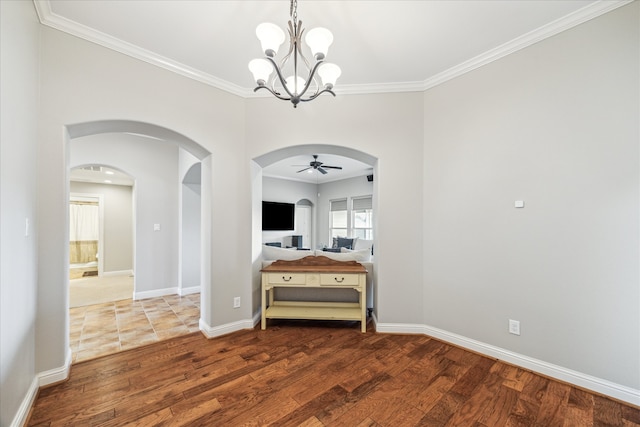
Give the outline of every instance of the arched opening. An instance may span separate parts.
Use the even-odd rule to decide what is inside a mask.
[[[189,295],[201,293],[202,297],[209,291],[203,278],[210,277],[210,263],[200,262],[201,256],[206,260],[206,247],[201,249],[201,244],[209,238],[210,228],[201,223],[209,216],[202,212],[210,195],[201,193],[199,188],[203,179],[210,179],[210,168],[202,167],[202,161],[210,159],[210,154],[196,142],[171,130],[148,123],[116,120],[93,122],[67,126],[69,138],[67,164],[68,169],[81,165],[109,164],[129,172],[135,179],[135,186],[132,192],[133,265],[135,272],[135,288],[132,301],[144,301],[160,297],[171,307],[171,296],[179,297],[188,295],[195,298],[190,315],[196,319],[181,319],[181,313],[175,313],[180,321],[160,333],[149,316],[151,331],[158,340],[199,329],[198,324],[207,308],[200,310],[200,295]],[[151,342],[140,331],[130,330],[124,339],[120,330],[120,346],[113,346],[114,351]],[[148,307],[143,307],[146,315]]]
[[[253,159],[252,168],[252,196],[254,217],[252,247],[254,271],[253,291],[255,308],[260,302],[260,269],[266,261],[262,256],[263,244],[284,242],[284,246],[297,246],[282,236],[263,232],[261,224],[257,219],[261,217],[262,201],[280,194],[287,194],[295,199],[296,191],[304,192],[305,189],[299,190],[299,186],[275,181],[273,176],[264,176],[263,171],[271,165],[301,155],[308,156],[312,160],[312,155],[320,153],[356,160],[368,166],[366,174],[362,173],[358,176],[351,176],[347,181],[360,180],[369,184],[369,189],[344,189],[343,198],[350,201],[357,196],[369,195],[372,201],[377,199],[378,186],[377,181],[371,178],[377,173],[378,162],[377,158],[361,151],[339,146],[331,145],[314,144],[287,147],[264,154]],[[306,192],[311,193],[309,197],[300,197],[291,201],[296,205],[296,209],[309,209],[311,221],[310,238],[302,238],[303,249],[320,250],[330,244],[329,213],[330,199],[327,194],[323,194],[324,189],[331,189],[331,194],[341,187],[340,180],[324,184],[317,182]],[[372,268],[369,285],[367,303],[369,307],[375,309],[376,277],[375,269]],[[375,221],[371,231],[375,241]],[[294,236],[300,235],[297,224],[295,234],[288,232]],[[300,165],[291,164],[301,170]],[[277,185],[284,185],[279,190]]]

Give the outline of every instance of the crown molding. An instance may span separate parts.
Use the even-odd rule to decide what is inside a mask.
[[[541,41],[558,34],[634,1],[635,0],[600,0],[574,12],[529,32],[510,41],[427,79],[423,83],[422,90],[427,90],[466,73],[474,70]]]
[[[333,90],[338,94],[361,94],[418,92],[427,90],[534,44],[634,1],[635,0],[600,0],[574,12],[453,67],[428,78],[423,81],[409,82],[342,85]],[[50,0],[33,0],[39,19],[42,24],[78,37],[151,64],[244,98],[269,97],[267,93],[252,91],[194,68],[139,47],[91,28],[67,19],[53,13]]]
[[[83,25],[60,16],[52,12],[50,0],[33,0],[39,19],[42,24],[86,40],[167,70],[242,97],[246,97],[251,94],[249,90],[194,68],[155,53]]]

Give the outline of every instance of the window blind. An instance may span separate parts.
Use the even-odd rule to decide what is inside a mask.
[[[347,209],[347,199],[342,199],[340,200],[334,200],[330,202],[330,211],[334,212],[335,211],[346,211]]]
[[[361,210],[372,209],[372,196],[366,196],[368,197],[354,198],[352,201],[352,208],[355,212],[357,210]]]

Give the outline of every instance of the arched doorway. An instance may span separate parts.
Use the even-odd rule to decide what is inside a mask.
[[[201,221],[208,219],[203,206],[210,195],[197,193],[197,203],[186,203],[187,191],[200,184],[203,176],[210,178],[210,169],[202,166],[210,157],[209,153],[193,141],[171,130],[147,123],[124,121],[100,121],[69,126],[69,152],[67,166],[71,168],[78,165],[105,163],[116,164],[136,177],[133,208],[133,268],[136,272],[133,299],[139,300],[176,294],[181,295],[201,291],[201,277],[210,277],[210,264],[200,262],[200,242],[206,239],[211,227],[203,227]],[[185,275],[183,271],[185,250],[189,259],[196,258],[197,262],[188,266],[189,286],[183,286]],[[197,305],[200,320],[207,310],[206,304],[201,310],[199,299]],[[190,238],[185,240],[181,238],[187,228]],[[202,286],[202,295],[208,292],[207,286]],[[162,339],[170,336],[157,334]],[[181,225],[186,221],[189,227]]]

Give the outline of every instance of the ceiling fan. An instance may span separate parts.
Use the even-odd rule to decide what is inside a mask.
[[[309,163],[309,166],[296,172],[298,173],[312,169],[317,170],[321,173],[323,174],[327,174],[329,172],[325,169],[336,169],[340,170],[343,168],[339,166],[331,166],[325,165],[317,160],[318,156],[319,155],[313,155],[314,160]],[[303,166],[301,165],[296,165],[299,166]]]

